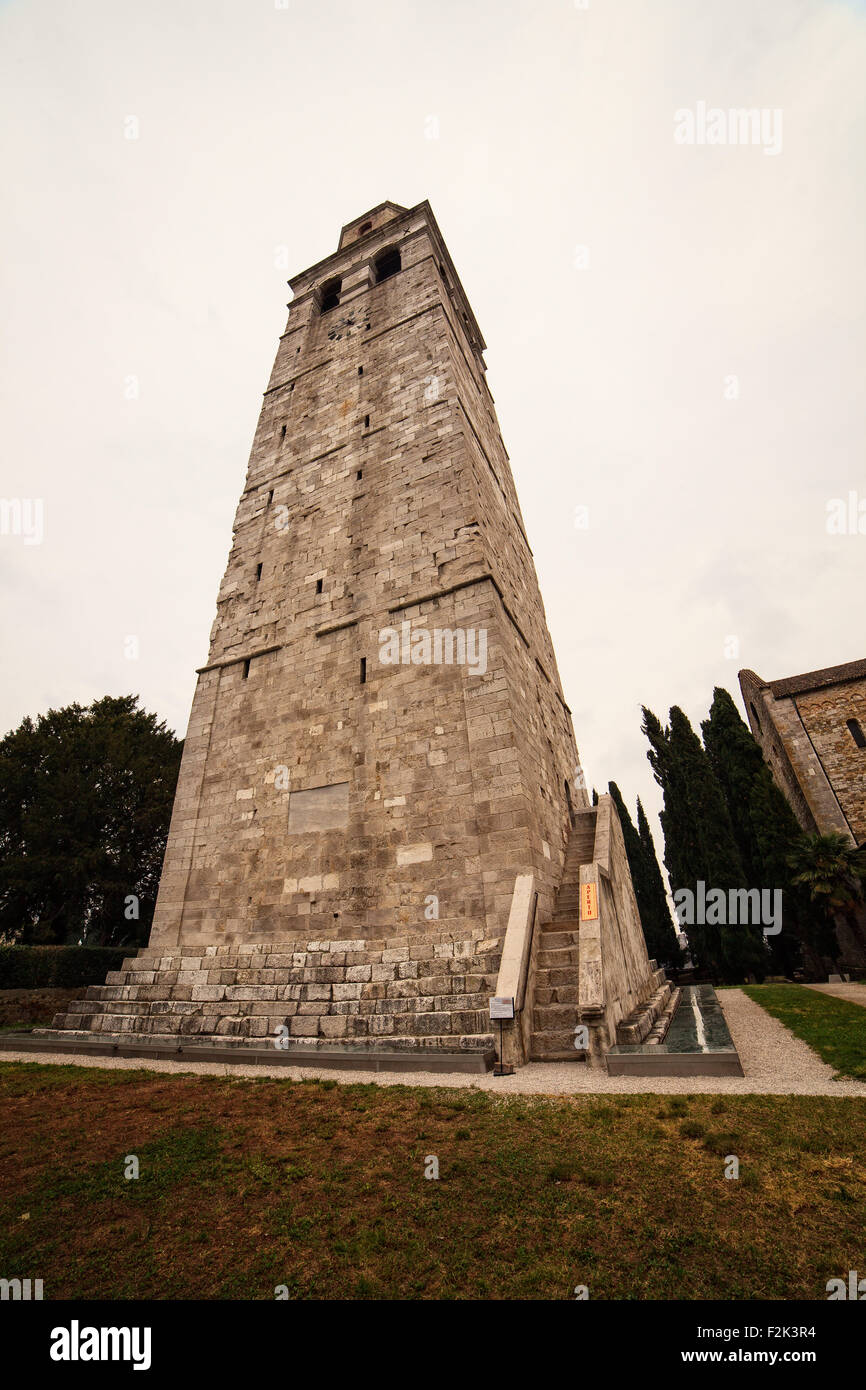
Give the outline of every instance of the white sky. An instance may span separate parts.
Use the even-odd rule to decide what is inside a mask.
[[[533,549],[560,670],[590,786],[617,779],[629,805],[660,806],[638,725],[642,701],[663,717],[678,702],[698,725],[719,682],[738,697],[737,669],[748,665],[770,679],[862,657],[865,535],[827,535],[826,503],[853,490],[866,501],[862,391],[866,5],[842,0],[593,0],[585,10],[566,0],[291,0],[280,10],[272,0],[0,0],[0,133],[3,167],[0,497],[44,498],[45,542],[0,535],[2,731],[52,706],[133,691],[182,735],[211,625],[257,414],[286,313],[286,279],[335,250],[341,225],[381,201],[431,202],[488,344],[488,372]],[[674,143],[674,110],[707,106],[782,109],[783,151]],[[574,529],[575,507],[589,506],[589,529]],[[139,660],[124,658],[126,636],[139,637]],[[126,377],[139,378],[139,399],[124,399]],[[738,377],[739,399],[724,399],[728,375]],[[139,121],[139,139],[123,138],[128,116]],[[588,247],[588,268],[575,268],[576,246]]]

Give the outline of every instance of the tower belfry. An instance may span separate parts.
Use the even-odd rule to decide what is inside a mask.
[[[491,1042],[487,1000],[506,979],[515,950],[518,1004],[528,1022],[514,1026],[516,1055],[567,1052],[579,1016],[609,1031],[659,984],[646,958],[618,823],[606,797],[596,810],[588,802],[521,513],[485,373],[483,339],[428,202],[409,209],[386,201],[344,226],[335,252],[290,281],[293,296],[256,429],[205,665],[199,670],[149,947],[74,1020],[83,1029],[262,1039],[283,1023],[293,1037],[319,1047],[331,1039],[485,1050]],[[616,916],[618,964],[605,944],[602,908],[578,936],[578,893],[582,879],[598,884],[603,908]],[[552,978],[559,964],[574,974],[570,986]]]

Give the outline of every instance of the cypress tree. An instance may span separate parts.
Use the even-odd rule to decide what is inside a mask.
[[[670,746],[669,731],[663,728],[660,721],[652,711],[644,707],[642,729],[650,744],[647,755],[656,781],[663,791],[664,805],[660,815],[665,844],[664,861],[673,890],[689,879],[689,863],[694,853],[687,814],[683,814],[687,809],[685,790],[675,764]]]
[[[688,889],[698,897],[697,883],[703,881],[706,893],[721,889],[727,904],[729,891],[746,887],[746,875],[723,791],[705,750],[680,707],[671,708],[669,728],[663,730],[656,716],[644,710],[644,729],[651,746],[648,756],[664,793],[665,805],[661,818],[665,839],[665,860],[673,891]],[[705,922],[689,925],[688,934],[696,962],[729,979],[738,979],[749,973],[765,974],[769,959],[760,925],[714,921],[715,917],[728,915],[707,902]]]
[[[751,884],[760,884],[760,852],[751,813],[751,794],[755,780],[765,766],[760,749],[738,712],[730,693],[716,686],[708,719],[702,722],[701,729],[708,758],[724,794],[747,880]]]
[[[664,837],[664,861],[672,891],[694,884],[696,877],[692,870],[699,853],[694,823],[690,815],[685,782],[671,745],[669,729],[665,729],[656,715],[644,706],[642,729],[650,744],[647,755],[656,781],[663,791],[664,805],[659,817]],[[713,948],[712,936],[703,924],[696,922],[687,926],[687,935],[692,958],[697,966],[716,969],[717,953]]]
[[[674,925],[650,827],[639,797],[637,803],[637,829],[646,868],[646,894],[649,914],[652,924],[651,931],[657,947],[652,953],[658,961],[676,967],[680,965],[682,953]]]
[[[674,966],[679,963],[680,951],[674,930],[653,848],[650,863],[645,845],[634,825],[617,784],[611,781],[607,787],[619,813],[627,856],[648,954],[660,964]],[[660,904],[655,889],[654,868],[660,891]]]
[[[749,887],[782,891],[783,924],[781,933],[767,939],[776,968],[789,975],[803,964],[804,954],[810,969],[821,973],[821,956],[828,953],[827,925],[812,909],[806,892],[792,881],[794,876],[788,860],[793,847],[802,841],[802,832],[791,807],[774,780],[760,748],[727,690],[716,686],[708,719],[701,726],[708,757],[724,792]]]

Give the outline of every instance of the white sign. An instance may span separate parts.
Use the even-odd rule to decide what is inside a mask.
[[[506,997],[491,997],[489,1000],[489,1015],[491,1019],[514,1019],[514,999]]]

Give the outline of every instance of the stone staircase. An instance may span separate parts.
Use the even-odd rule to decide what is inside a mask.
[[[107,976],[105,985],[88,987],[84,998],[71,1003],[40,1036],[51,1038],[88,1035],[150,1041],[185,1038],[260,1046],[282,1028],[290,1044],[318,1048],[348,1043],[360,1048],[483,1050],[493,1047],[487,1001],[495,992],[502,941],[477,930],[468,939],[430,936],[374,940],[288,941],[236,946],[212,945],[170,952],[144,950]]]
[[[578,1002],[579,930],[579,889],[581,865],[592,861],[595,841],[596,810],[577,812],[567,851],[563,874],[551,921],[542,928],[537,950],[532,1032],[530,1054],[533,1061],[580,1061],[586,1055],[574,1049],[574,1030],[579,1021]]]

